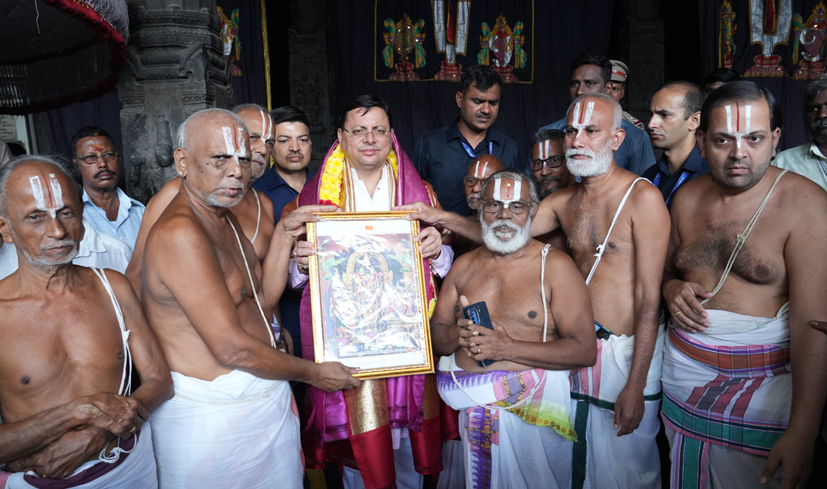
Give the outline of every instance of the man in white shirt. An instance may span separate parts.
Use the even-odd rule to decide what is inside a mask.
[[[439,402],[434,375],[430,374],[382,379],[363,380],[362,384],[346,393],[324,393],[308,385],[307,391],[313,416],[304,440],[307,468],[321,468],[327,460],[345,465],[343,477],[345,488],[380,487],[421,488],[424,474],[437,474],[441,467]],[[333,204],[348,212],[390,211],[393,206],[423,201],[437,205],[436,198],[427,188],[393,134],[391,114],[387,105],[375,96],[363,95],[355,99],[345,107],[339,120],[338,140],[331,149],[318,173],[305,186],[298,198],[298,205]],[[445,276],[452,262],[453,252],[442,244],[440,233],[434,227],[425,227],[415,239],[423,256],[428,300],[435,299],[431,271],[440,276]],[[308,254],[313,254],[312,245],[301,241],[294,253],[293,278],[298,270],[307,274]],[[305,288],[301,312],[302,338],[312,338],[312,323],[309,311],[310,292]],[[305,359],[314,359],[313,341],[305,340],[302,345]],[[343,413],[365,413],[351,418]]]
[[[821,75],[806,86],[803,96],[804,116],[812,140],[797,147],[789,149],[778,154],[772,164],[777,167],[789,170],[806,177],[827,190],[827,137],[827,75]]]
[[[76,164],[82,175],[84,212],[84,216],[97,231],[114,236],[127,244],[131,251],[134,247],[144,211],[144,205],[130,197],[117,186],[122,172],[121,159],[109,134],[103,129],[93,126],[82,127],[73,137],[70,146],[73,153],[72,161]]]

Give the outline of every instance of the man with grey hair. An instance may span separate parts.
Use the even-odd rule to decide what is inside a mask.
[[[161,349],[128,282],[120,273],[76,266],[71,261],[76,257],[83,228],[81,189],[64,168],[51,158],[23,155],[0,168],[0,231],[6,244],[14,243],[20,266],[14,273],[0,281],[0,334],[4,339],[0,368],[0,483],[5,488],[65,487],[104,488],[157,488],[157,474],[149,422],[150,413],[173,394],[170,373]],[[133,363],[141,379],[140,387],[132,391],[130,377]]]
[[[771,165],[792,171],[806,177],[827,190],[827,146],[827,75],[821,75],[809,83],[804,90],[803,99],[804,117],[811,141],[779,153]]]
[[[183,123],[181,145],[174,153],[175,167],[181,177],[180,189],[149,232],[145,247],[141,293],[144,309],[170,363],[176,396],[155,413],[153,432],[161,488],[200,487],[268,487],[301,488],[303,474],[298,420],[288,382],[295,379],[328,391],[358,386],[361,382],[351,375],[357,371],[336,363],[315,363],[286,354],[274,337],[269,318],[285,287],[289,257],[295,237],[304,233],[304,223],[318,219],[312,212],[334,212],[334,206],[304,206],[280,220],[263,263],[256,258],[254,247],[239,229],[240,225],[229,209],[242,200],[252,172],[248,130],[240,117],[226,110],[208,109],[194,114]]]
[[[621,127],[621,108],[615,100],[604,94],[591,94],[578,97],[569,108],[566,125],[566,157],[568,170],[582,180],[553,193],[540,203],[532,227],[532,236],[542,235],[560,227],[568,237],[570,254],[590,289],[599,354],[595,367],[572,372],[572,397],[577,437],[573,452],[572,488],[639,488],[660,487],[660,463],[655,437],[659,430],[658,411],[661,396],[660,385],[663,328],[659,326],[660,286],[669,239],[669,216],[660,192],[646,181],[617,166],[612,155],[623,143],[625,132]]]
[[[259,261],[263,261],[273,233],[275,221],[273,204],[266,195],[249,186],[241,201],[233,207],[232,212],[240,224],[243,233],[253,245]],[[256,104],[243,104],[233,108],[232,112],[241,118],[250,135],[251,167],[250,184],[263,175],[269,162],[274,143],[274,131],[271,117],[264,108]],[[136,291],[140,290],[141,275],[144,249],[147,237],[151,228],[172,200],[179,192],[182,178],[179,176],[169,181],[148,203],[135,244],[133,256],[126,273]],[[184,147],[186,136],[183,123],[177,131],[176,138],[180,147]]]
[[[536,487],[567,488],[570,481],[574,427],[570,410],[569,370],[593,365],[596,357],[596,345],[592,331],[593,319],[588,290],[569,256],[530,237],[531,224],[539,202],[534,182],[524,173],[505,170],[492,174],[483,187],[480,217],[485,245],[462,256],[447,275],[431,322],[434,352],[442,356],[437,373],[437,383],[441,398],[450,406],[459,411],[467,487],[476,487],[484,481],[492,488],[525,488]],[[490,327],[463,318],[462,310],[471,303],[484,303],[490,315]]]

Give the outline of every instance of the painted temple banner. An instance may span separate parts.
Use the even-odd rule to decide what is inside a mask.
[[[717,39],[717,66],[731,68],[748,78],[773,78],[788,77],[798,80],[809,80],[825,73],[825,51],[827,39],[827,10],[823,1],[805,0],[714,0],[717,11],[718,34]]]
[[[468,0],[430,0],[387,2],[375,0],[374,11],[375,46],[374,61],[374,81],[458,81],[463,67],[477,64],[490,65],[501,75],[506,83],[532,83],[534,78],[534,31],[535,21],[534,0],[518,2],[472,2]]]

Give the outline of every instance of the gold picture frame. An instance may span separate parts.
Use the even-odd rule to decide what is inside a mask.
[[[420,233],[418,221],[407,221],[408,212],[319,213],[320,221],[307,223],[307,240],[315,245],[317,254],[309,259],[309,282],[311,298],[314,349],[316,362],[337,361],[360,370],[355,376],[362,379],[383,378],[434,372],[428,312],[429,308],[422,256],[413,239]]]

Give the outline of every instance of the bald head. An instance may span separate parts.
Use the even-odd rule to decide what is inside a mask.
[[[588,126],[592,122],[592,118],[597,112],[603,115],[603,119],[610,121],[611,125],[608,129],[614,131],[621,128],[622,120],[622,109],[619,103],[613,98],[607,94],[599,93],[593,93],[580,96],[572,102],[567,112],[568,124]]]
[[[63,167],[53,159],[42,157],[24,156],[11,161],[0,170],[0,232],[5,242],[13,242],[26,260],[35,267],[51,269],[71,262],[77,253],[79,244],[83,234],[81,193],[77,184]]]
[[[208,109],[193,114],[182,125],[179,131],[180,147],[174,152],[176,170],[183,179],[182,186],[192,192],[191,196],[211,207],[232,207],[240,201],[250,181],[252,172],[251,161],[250,140],[246,126],[241,118],[231,112],[220,109]]]
[[[485,181],[493,174],[505,169],[503,163],[496,157],[492,155],[483,155],[471,161],[466,175],[463,181],[467,204],[473,209],[479,210],[480,201],[480,194]]]
[[[176,136],[176,144],[177,148],[192,149],[192,139],[202,134],[205,125],[212,123],[224,122],[225,124],[234,125],[243,128],[246,133],[247,130],[245,123],[237,114],[227,110],[215,108],[200,110],[188,117],[179,127]]]
[[[275,142],[275,131],[273,121],[269,113],[262,107],[256,104],[245,104],[233,108],[233,112],[242,119],[249,133],[252,162],[251,182],[260,178],[264,173],[268,165]]]

